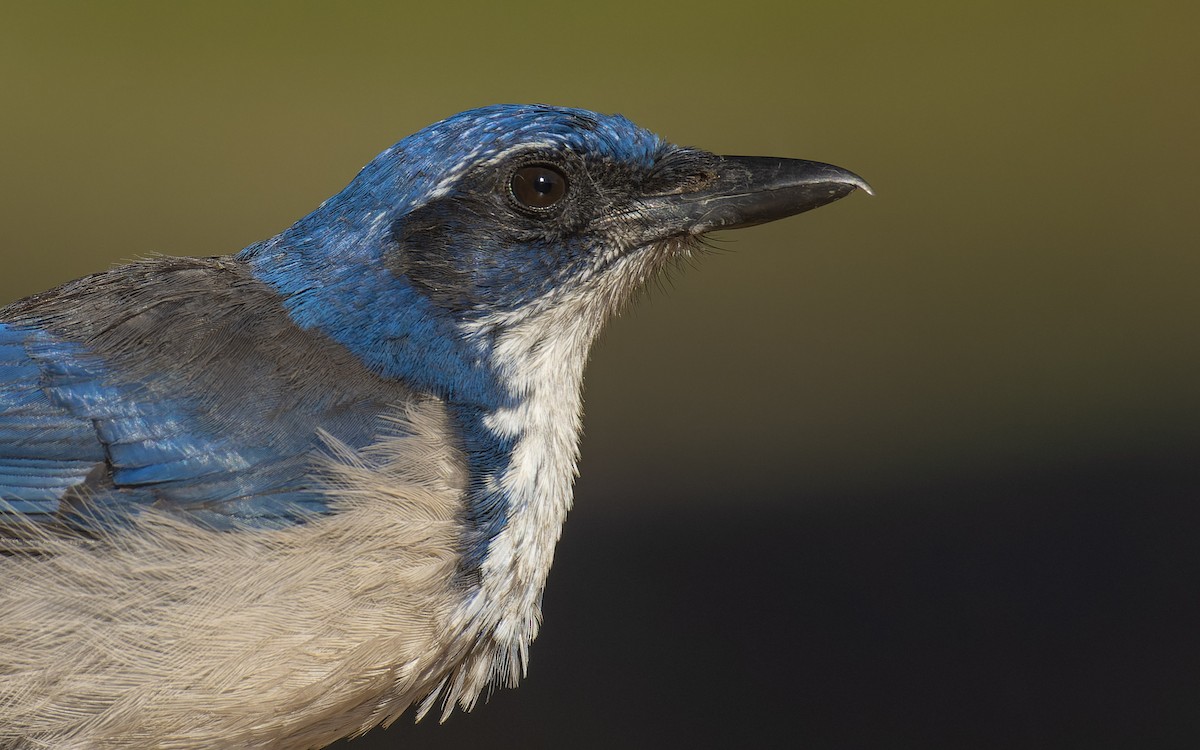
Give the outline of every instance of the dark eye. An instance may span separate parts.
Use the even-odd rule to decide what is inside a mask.
[[[511,193],[517,202],[523,206],[535,209],[549,208],[559,202],[567,193],[568,181],[565,175],[557,169],[544,165],[529,165],[518,169],[513,175],[510,184]]]

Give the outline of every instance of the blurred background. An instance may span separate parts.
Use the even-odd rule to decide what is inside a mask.
[[[620,113],[674,141],[724,153],[816,158],[858,171],[878,190],[787,221],[717,237],[718,251],[662,286],[610,327],[590,366],[581,480],[544,604],[546,621],[525,683],[444,724],[406,720],[343,748],[830,747],[1195,747],[1200,740],[1200,363],[1195,344],[1200,310],[1199,10],[1185,3],[914,2],[538,4],[519,11],[484,3],[40,3],[0,10],[0,303],[148,254],[222,255],[279,232],[343,186],[376,152],[425,125],[463,109],[496,102],[546,102]]]

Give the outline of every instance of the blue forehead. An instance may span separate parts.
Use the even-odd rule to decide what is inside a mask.
[[[579,152],[626,162],[649,164],[666,144],[662,139],[619,115],[604,115],[586,110],[535,105],[495,105],[460,113],[428,127],[401,141],[378,158],[385,159],[399,155],[404,159],[448,164],[456,162],[474,163],[526,143],[547,143]]]
[[[402,211],[421,203],[457,174],[461,174],[474,165],[526,144],[566,150],[594,158],[602,158],[648,169],[671,144],[619,115],[604,115],[581,109],[512,104],[489,106],[460,113],[425,128],[402,140],[373,159],[344,190],[329,202],[337,204],[353,203],[359,208],[378,206]]]

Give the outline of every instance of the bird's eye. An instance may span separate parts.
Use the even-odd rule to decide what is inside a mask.
[[[566,195],[568,188],[567,176],[557,169],[546,165],[530,165],[518,168],[511,178],[510,189],[513,197],[522,206],[534,209],[544,209],[552,207]]]

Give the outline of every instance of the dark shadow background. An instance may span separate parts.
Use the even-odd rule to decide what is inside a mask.
[[[878,190],[788,221],[725,235],[699,269],[678,275],[610,327],[589,371],[582,477],[545,602],[546,622],[526,682],[444,725],[405,722],[344,747],[478,747],[1195,747],[1200,740],[1200,396],[1198,392],[1200,125],[1198,11],[1184,3],[925,3],[921,2],[542,5],[525,11],[461,3],[404,7],[215,2],[192,8],[157,3],[45,4],[0,12],[0,242],[2,302],[142,254],[225,254],[280,231],[338,189],[376,153],[408,133],[461,109],[501,101],[540,101],[621,112],[673,140],[721,152],[815,158],[860,171]]]

